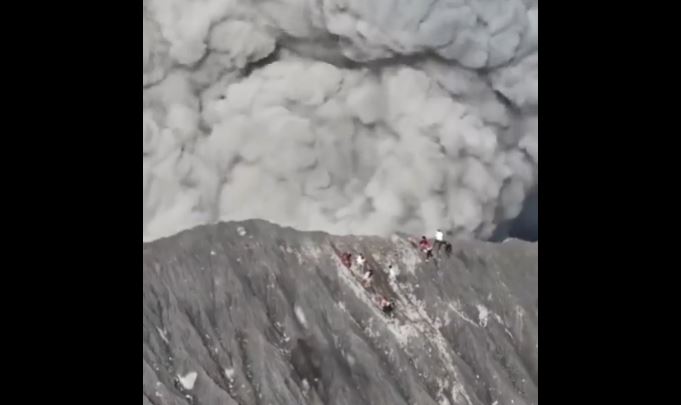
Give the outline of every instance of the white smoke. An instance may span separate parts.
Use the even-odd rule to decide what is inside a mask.
[[[537,183],[538,167],[537,3],[514,0],[408,0],[267,0],[255,1],[219,0],[149,0],[144,2],[143,109],[143,238],[149,241],[207,221],[262,218],[301,229],[319,229],[337,233],[387,234],[397,231],[423,233],[438,228],[488,238],[498,223],[518,215],[527,192]]]

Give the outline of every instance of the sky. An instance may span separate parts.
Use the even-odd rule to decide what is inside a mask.
[[[506,0],[372,0],[257,0],[148,0],[143,3],[143,240],[154,240],[203,223],[259,218],[304,230],[321,230],[338,234],[430,233],[441,227],[455,236],[487,239],[502,234],[537,236],[538,140],[538,1]]]

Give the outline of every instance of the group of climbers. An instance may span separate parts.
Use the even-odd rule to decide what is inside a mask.
[[[451,253],[452,245],[444,240],[444,234],[441,229],[437,229],[433,242],[433,244],[425,237],[427,236],[422,236],[418,244],[419,249],[425,254],[427,260],[433,257],[433,248],[435,247],[438,254],[440,250],[443,246],[447,254]]]
[[[358,254],[355,262],[358,273],[362,274],[362,284],[367,290],[371,289],[374,276],[374,270],[370,268],[366,265],[367,260],[363,254]],[[390,315],[394,308],[394,303],[381,294],[378,294],[377,299],[377,303],[383,312]],[[341,254],[341,260],[344,266],[351,270],[353,269],[352,253],[346,252]],[[390,277],[394,279],[396,274],[391,264],[389,268]]]
[[[433,257],[433,248],[439,253],[442,248],[445,248],[446,253],[451,253],[452,245],[444,240],[444,232],[438,228],[432,243],[423,235],[418,244],[420,251],[424,253],[427,260]],[[355,262],[358,274],[361,274],[362,285],[367,289],[371,289],[374,277],[374,270],[368,267],[366,257],[362,254],[358,254]],[[377,294],[377,302],[382,311],[387,314],[392,314],[395,306],[393,302],[381,294]],[[353,254],[346,252],[340,255],[343,265],[352,271],[353,265]],[[391,263],[388,268],[388,274],[390,282],[395,282],[398,274],[396,269]]]

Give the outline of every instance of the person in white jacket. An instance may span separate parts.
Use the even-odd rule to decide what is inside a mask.
[[[361,254],[357,256],[357,264],[359,269],[362,270],[366,261],[365,257]]]
[[[443,242],[444,240],[444,233],[439,229],[438,228],[435,234],[435,240],[439,242]]]
[[[440,249],[446,243],[444,240],[444,234],[441,229],[437,229],[436,234],[435,232],[434,244],[437,249],[438,253]]]

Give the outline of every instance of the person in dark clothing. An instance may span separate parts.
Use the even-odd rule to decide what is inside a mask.
[[[389,315],[392,315],[394,308],[394,303],[387,299],[383,296],[381,296],[379,304],[380,307],[383,312]]]

